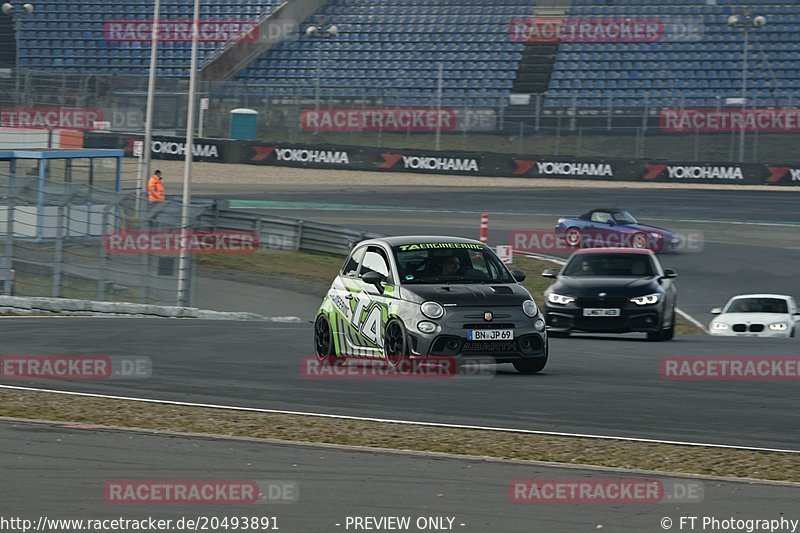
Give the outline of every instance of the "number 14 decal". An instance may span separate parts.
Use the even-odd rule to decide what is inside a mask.
[[[358,292],[355,297],[356,304],[355,309],[352,315],[352,323],[365,337],[377,346],[383,346],[381,321],[382,313],[382,306],[378,303],[371,300],[367,294],[363,292]]]

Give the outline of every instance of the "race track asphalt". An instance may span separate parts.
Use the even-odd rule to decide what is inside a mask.
[[[230,200],[247,200],[251,202],[243,210],[327,223],[391,235],[410,234],[435,234],[477,238],[480,213],[490,213],[489,244],[510,244],[510,231],[522,229],[552,230],[558,216],[575,215],[596,207],[618,207],[628,209],[643,222],[686,233],[700,233],[705,243],[698,253],[663,254],[663,264],[678,271],[679,306],[705,324],[711,319],[710,309],[722,305],[734,294],[764,292],[788,293],[800,297],[797,268],[800,263],[800,220],[797,215],[798,196],[791,191],[691,190],[654,190],[595,188],[491,189],[489,181],[485,189],[429,187],[415,189],[387,187],[348,188],[310,187],[294,190],[288,185],[276,191],[265,191],[263,187],[240,186],[224,191],[207,185],[198,187],[198,195],[209,194]],[[266,207],[255,210],[253,200]]]
[[[800,450],[800,426],[797,422],[798,381],[678,381],[662,379],[659,362],[665,357],[796,355],[797,339],[773,340],[706,337],[679,337],[673,342],[649,343],[640,336],[551,339],[551,358],[543,374],[531,376],[518,375],[510,365],[500,365],[495,375],[460,376],[449,379],[362,379],[310,378],[302,372],[301,359],[312,356],[312,324],[283,324],[157,319],[22,318],[3,321],[3,355],[92,354],[114,356],[146,356],[152,360],[153,372],[149,379],[91,381],[5,380],[1,383],[155,399],[406,420],[672,440]]]
[[[171,519],[174,523],[181,519],[270,517],[270,526],[284,533],[390,531],[386,529],[356,529],[347,517],[408,517],[412,526],[402,531],[432,531],[437,529],[417,529],[417,520],[424,517],[452,518],[452,531],[549,533],[595,531],[648,533],[662,531],[662,519],[669,518],[677,531],[682,516],[711,517],[718,519],[800,519],[796,506],[800,487],[667,477],[645,476],[662,483],[665,495],[682,495],[682,489],[689,489],[695,497],[691,503],[681,503],[669,498],[659,502],[593,503],[511,502],[509,483],[523,480],[543,486],[548,479],[592,483],[608,480],[625,483],[641,482],[645,475],[459,459],[191,437],[0,421],[0,466],[4,479],[0,487],[3,503],[0,518],[28,519],[36,526],[41,516],[49,520]],[[235,505],[193,504],[117,504],[105,502],[104,485],[127,480],[192,481],[205,480],[256,481],[297,487],[295,503]],[[77,531],[74,526],[47,529],[60,532]],[[171,531],[194,531],[185,527]],[[685,517],[683,531],[690,522]]]

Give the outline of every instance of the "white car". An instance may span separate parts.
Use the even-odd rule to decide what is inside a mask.
[[[709,324],[709,331],[711,335],[756,337],[794,337],[799,326],[800,312],[793,297],[785,295],[769,294],[750,294],[733,296],[723,308],[715,308],[711,310],[712,314],[719,315]]]

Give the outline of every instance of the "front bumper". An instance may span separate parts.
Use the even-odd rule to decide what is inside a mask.
[[[787,338],[791,337],[791,330],[776,331],[770,330],[768,328],[760,332],[735,332],[730,329],[726,330],[714,330],[713,328],[709,328],[709,334],[714,336],[735,337],[767,338]]]
[[[420,332],[414,324],[406,324],[411,344],[412,359],[433,360],[437,358],[455,359],[459,363],[477,362],[492,363],[509,363],[522,360],[542,358],[547,356],[547,335],[545,331],[538,331],[534,325],[537,319],[545,320],[541,313],[535,318],[531,318],[524,314],[520,308],[493,308],[494,320],[490,322],[483,321],[483,313],[491,309],[483,308],[449,308],[446,316],[439,320],[430,320],[440,326],[436,332],[428,334]],[[467,341],[467,329],[514,329],[514,339],[509,341]]]
[[[569,331],[604,333],[655,332],[662,328],[662,319],[663,307],[661,303],[652,305],[632,307],[628,306],[620,307],[620,315],[613,317],[589,317],[583,316],[583,307],[572,305],[567,305],[555,307],[548,307],[544,309],[548,331],[561,332],[571,332]]]

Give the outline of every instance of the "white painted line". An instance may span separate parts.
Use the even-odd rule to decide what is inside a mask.
[[[524,256],[551,262],[561,265],[567,264],[565,260],[556,257],[531,253],[522,251],[519,252],[515,250],[514,252]],[[704,324],[697,320],[693,317],[680,309],[676,309],[676,313],[706,333],[708,333],[708,331]]]
[[[574,433],[541,431],[487,426],[480,426],[386,419],[293,411],[208,404],[108,395],[5,385],[0,385],[0,389],[18,390],[32,392],[44,392],[83,397],[151,403],[176,406],[205,408],[221,410],[303,416],[332,419],[386,423],[415,426],[474,430],[522,434],[548,436],[581,438],[671,445],[682,446],[765,452],[800,454],[800,450],[727,445],[721,444],[703,443],[598,435]]]

